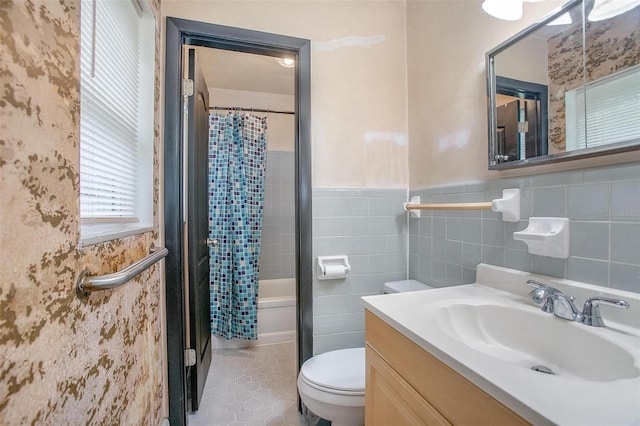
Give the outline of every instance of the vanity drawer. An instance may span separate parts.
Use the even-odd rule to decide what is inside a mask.
[[[452,426],[449,422],[425,399],[392,368],[367,344],[366,351],[366,393],[365,420],[367,426],[386,426],[394,424],[401,425],[425,425]]]
[[[366,339],[369,351],[374,351],[403,379],[434,407],[449,422],[456,425],[478,425],[482,424],[503,425],[525,425],[529,423],[449,367],[404,336],[374,314],[366,310]]]

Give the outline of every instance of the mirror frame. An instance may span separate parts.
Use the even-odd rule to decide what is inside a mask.
[[[496,93],[497,89],[495,69],[495,56],[575,7],[582,6],[583,34],[585,26],[584,0],[571,0],[546,16],[538,22],[524,29],[489,51],[485,54],[486,62],[487,92],[488,102],[488,170],[500,170],[524,167],[587,158],[636,150],[640,149],[640,145],[637,141],[623,142],[598,147],[588,148],[561,153],[549,154],[522,160],[518,160],[502,163],[495,163],[495,150],[497,145],[496,118]],[[583,45],[583,58],[585,53]]]

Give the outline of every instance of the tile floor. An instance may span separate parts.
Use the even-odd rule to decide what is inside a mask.
[[[305,426],[316,423],[306,421],[297,411],[296,374],[296,349],[295,342],[278,344],[239,349],[214,349],[211,366],[206,382],[200,409],[196,414],[189,415],[189,426],[255,425],[272,426],[280,425]]]

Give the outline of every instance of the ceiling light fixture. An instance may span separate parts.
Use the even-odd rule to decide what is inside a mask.
[[[572,24],[572,19],[570,13],[565,13],[547,24],[548,25],[554,26],[559,25],[565,25]]]
[[[589,13],[588,20],[591,21],[600,21],[612,18],[628,11],[640,5],[640,0],[595,0],[593,10]]]
[[[485,0],[482,4],[482,9],[487,13],[495,17],[500,19],[513,21],[518,20],[522,17],[523,9],[523,0]]]
[[[640,0],[594,0],[593,7],[588,16],[588,20],[594,22],[609,19],[624,13],[636,7],[640,6]],[[545,0],[485,0],[482,4],[482,9],[487,13],[499,19],[515,21],[521,19],[523,12],[523,2],[536,2]],[[564,25],[573,23],[568,13],[557,18],[547,25]]]
[[[294,59],[289,57],[284,57],[286,58],[274,58],[280,65],[286,68],[291,68],[295,66],[295,61]]]

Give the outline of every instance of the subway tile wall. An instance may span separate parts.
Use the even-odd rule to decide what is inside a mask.
[[[265,182],[265,198],[263,214],[263,223],[261,237],[260,260],[260,280],[264,280],[295,277],[295,256],[294,252],[295,222],[294,164],[295,164],[294,152],[276,151],[267,151],[267,164]]]
[[[384,282],[407,279],[407,216],[402,206],[406,199],[407,190],[345,189],[332,189],[314,188],[313,193],[313,244],[314,266],[313,296],[314,354],[343,348],[364,346],[364,309],[360,300],[362,296],[382,293]],[[318,270],[315,260],[317,255],[348,255],[352,270],[346,279],[317,281]]]
[[[500,197],[503,188],[522,188],[522,220],[518,223],[502,222],[500,214],[489,211],[423,211],[421,219],[409,219],[409,277],[438,287],[475,282],[477,264],[481,262],[557,277],[581,281],[640,293],[640,163],[627,164],[489,181],[463,185],[412,190],[409,195],[420,195],[423,203],[488,201]],[[525,229],[531,216],[545,216],[566,217],[570,218],[570,255],[567,260],[527,254],[527,244],[513,239],[513,232]]]

